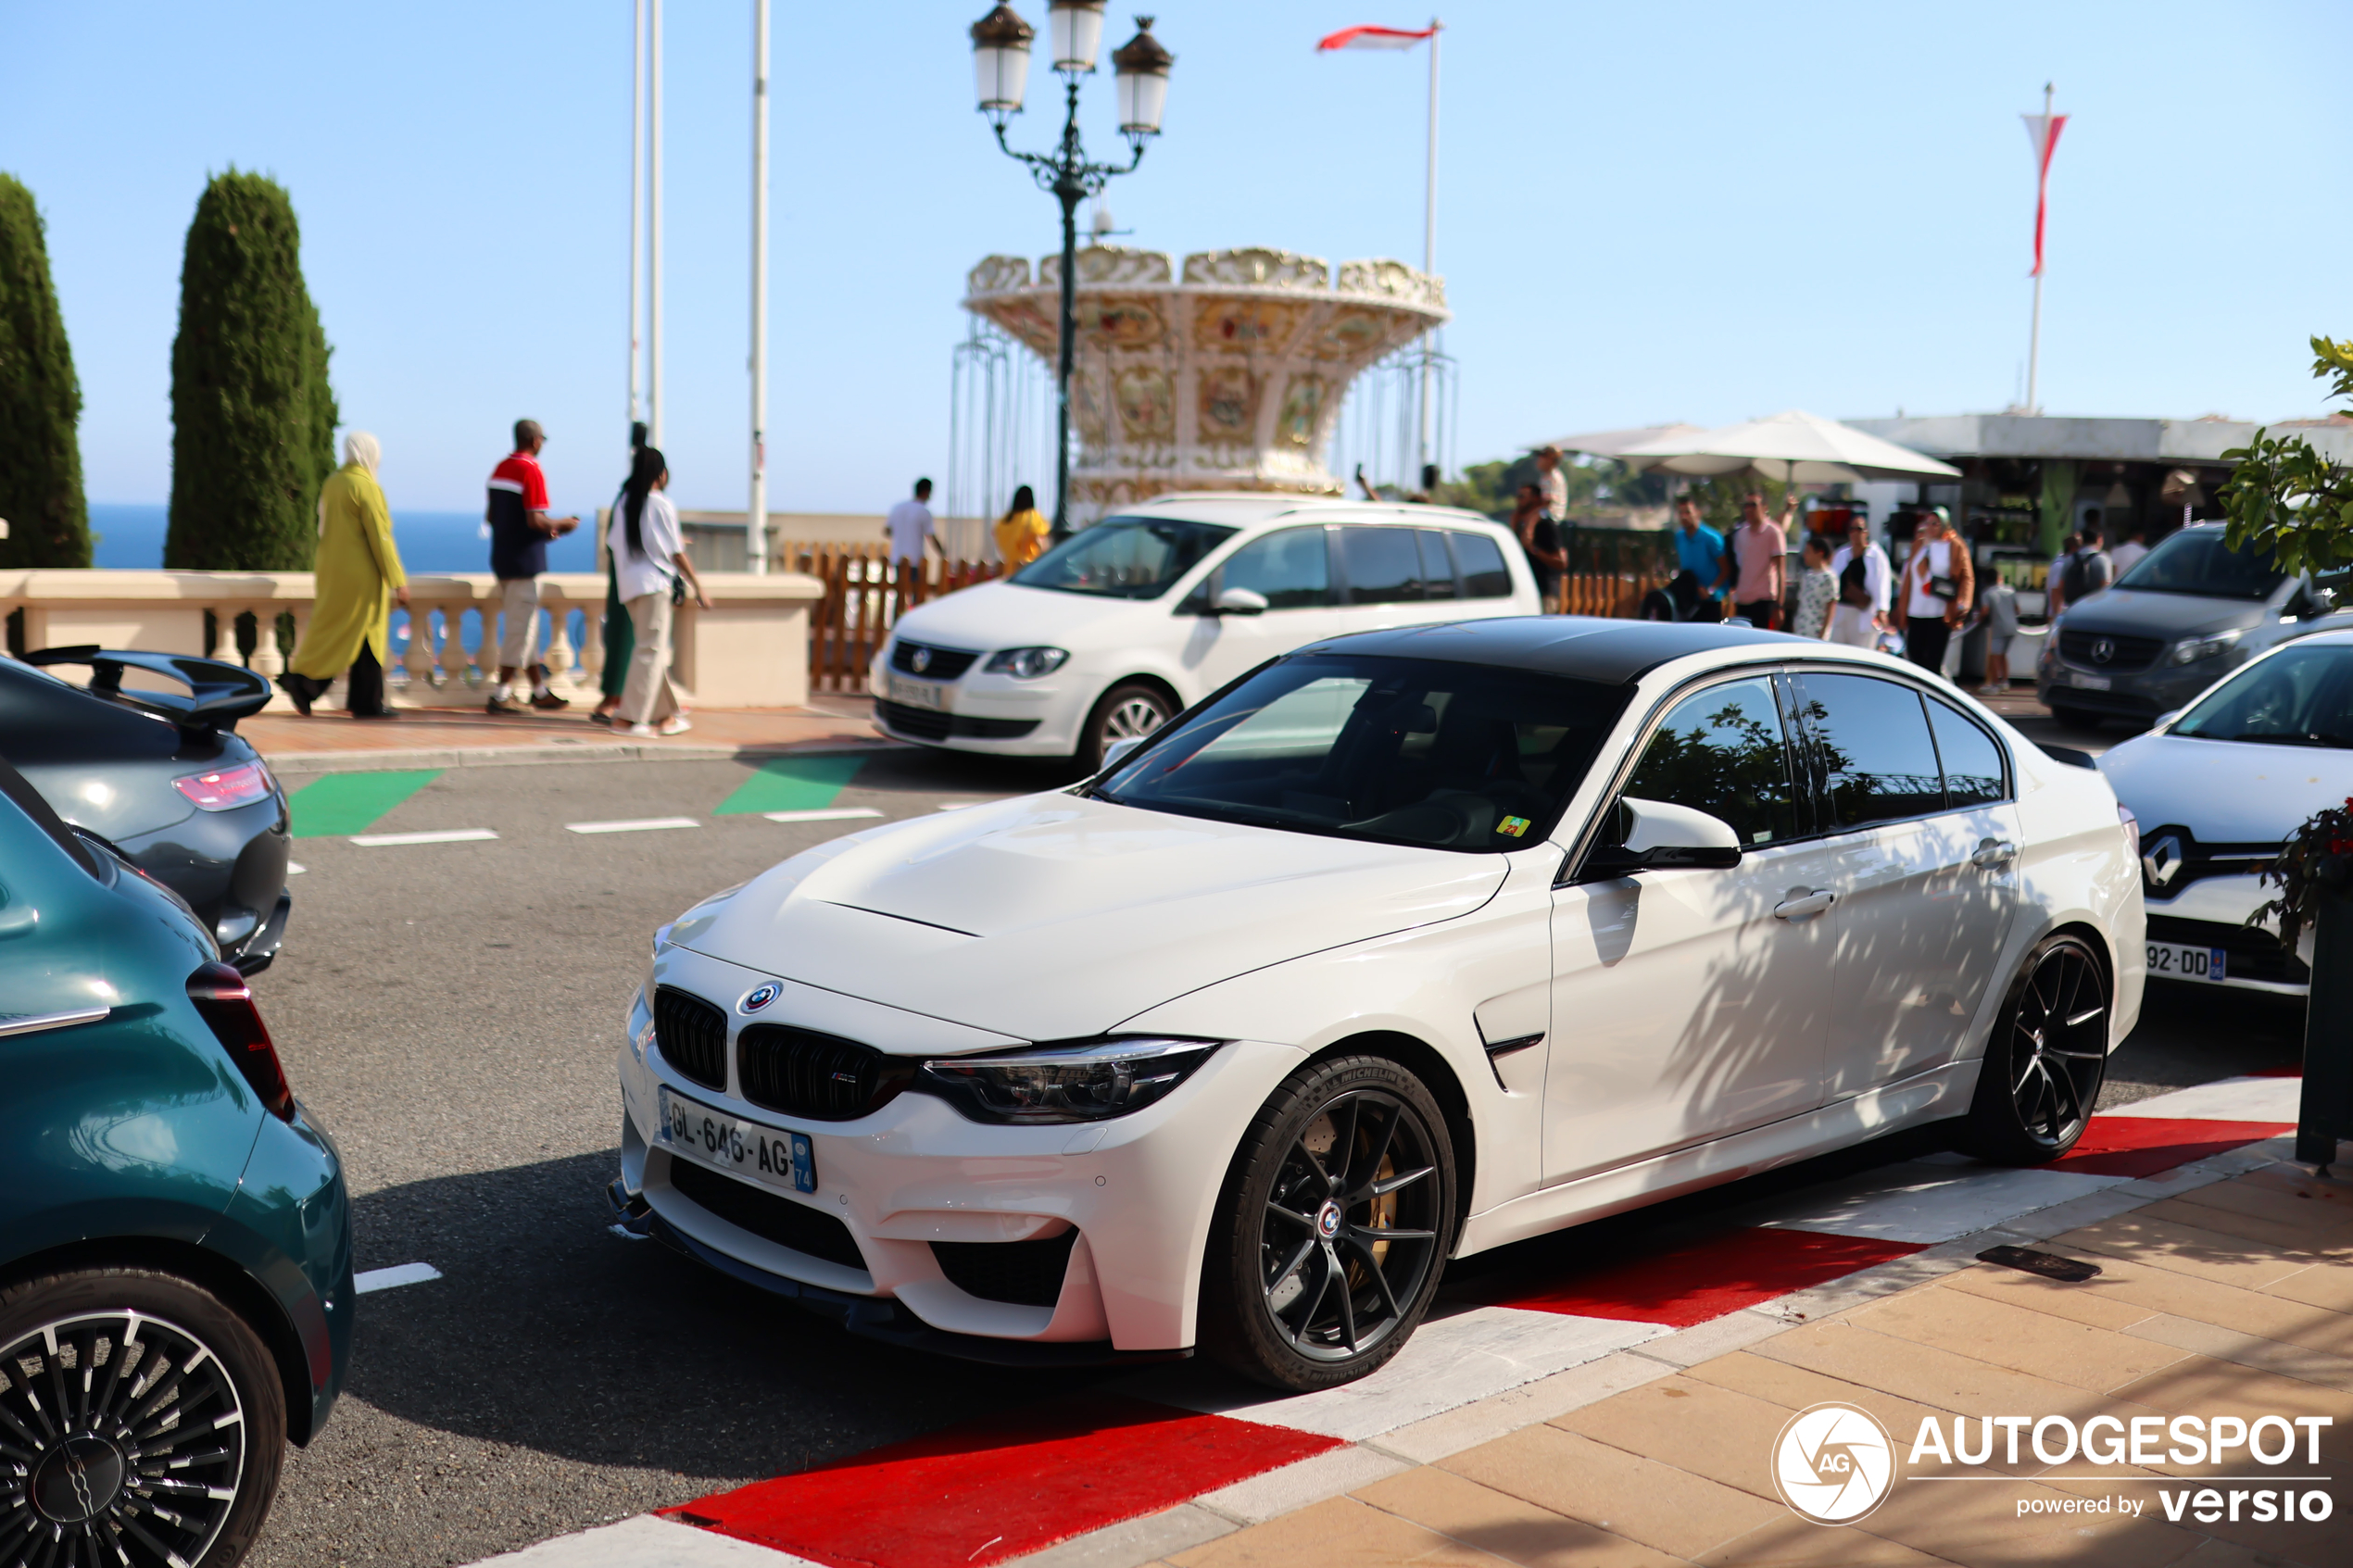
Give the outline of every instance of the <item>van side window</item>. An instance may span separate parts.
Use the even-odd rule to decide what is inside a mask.
[[[1446,533],[1463,584],[1466,599],[1508,598],[1512,592],[1512,581],[1502,552],[1495,541],[1487,535],[1450,530]]]
[[[1415,531],[1404,528],[1351,526],[1341,529],[1342,555],[1352,605],[1419,601],[1424,598],[1421,558]]]
[[[1225,562],[1220,571],[1217,592],[1239,586],[1264,595],[1272,609],[1325,606],[1331,602],[1329,568],[1324,531],[1320,526],[1282,529],[1246,545]]]
[[[1420,560],[1426,597],[1432,600],[1451,600],[1456,596],[1454,570],[1449,554],[1443,530],[1417,530]]]

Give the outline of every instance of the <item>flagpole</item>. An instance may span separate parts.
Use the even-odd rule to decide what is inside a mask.
[[[2040,324],[2044,270],[2040,232],[2038,227],[2036,266],[2034,270],[2030,340],[2030,353],[2024,407],[2029,414],[2038,414],[2037,385]],[[2038,222],[2046,197],[2047,157],[2045,153],[2038,169]],[[2049,137],[2054,97],[2053,85],[2046,82],[2044,119],[2045,143]]]
[[[750,554],[748,569],[756,575],[770,571],[764,424],[768,408],[765,358],[768,306],[769,171],[770,131],[769,98],[770,0],[754,0],[753,173],[751,262],[752,277],[750,339],[750,469],[746,536]]]
[[[630,200],[629,319],[628,421],[633,427],[642,417],[641,347],[643,298],[641,271],[644,242],[643,165],[646,121],[645,78],[645,0],[633,0],[631,194]]]
[[[1435,277],[1435,207],[1437,193],[1436,154],[1439,124],[1440,48],[1441,21],[1433,16],[1429,39],[1429,73],[1427,142],[1424,274]],[[1420,387],[1418,465],[1408,490],[1420,487],[1422,472],[1430,463],[1432,411],[1433,342],[1435,328],[1423,334]]]
[[[648,201],[650,231],[648,365],[649,444],[659,448],[662,441],[665,407],[662,369],[663,276],[662,141],[663,33],[663,0],[651,0],[648,52],[650,64],[649,95],[650,110]]]

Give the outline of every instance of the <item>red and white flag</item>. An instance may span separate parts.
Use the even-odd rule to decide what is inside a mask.
[[[2045,239],[2048,174],[2053,154],[2068,117],[2046,113],[2022,115],[2036,160],[2038,186],[2033,239],[2033,264],[2030,276],[2041,277],[2044,269]]]
[[[1435,26],[1423,30],[1403,30],[1376,26],[1358,26],[1340,30],[1321,39],[1316,46],[1319,53],[1351,48],[1401,50],[1408,49],[1433,37],[1438,30]]]

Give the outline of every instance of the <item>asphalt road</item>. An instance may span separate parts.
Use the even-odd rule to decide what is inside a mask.
[[[350,1387],[327,1431],[289,1462],[280,1501],[252,1562],[264,1566],[460,1563],[557,1534],[842,1456],[1071,1386],[1073,1378],[987,1369],[883,1349],[605,1228],[620,1115],[613,1059],[652,929],[699,897],[858,823],[784,824],[711,812],[752,771],[748,764],[635,763],[457,768],[396,809],[372,831],[491,828],[497,841],[362,848],[340,838],[304,840],[285,954],[256,985],[297,1092],[338,1137],[355,1197],[360,1268],[424,1261],[447,1277],[363,1298]],[[2233,995],[2166,995],[2114,1061],[2108,1102],[2297,1060],[2297,1012]],[[1052,785],[1051,771],[903,751],[875,756],[837,803],[907,816]],[[577,836],[564,822],[694,816],[694,830]],[[1675,1220],[1655,1212],[1579,1234],[1585,1255]],[[1906,1152],[1881,1148],[1778,1174],[1781,1185]]]

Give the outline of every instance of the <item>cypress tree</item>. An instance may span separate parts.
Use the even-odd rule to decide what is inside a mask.
[[[0,567],[88,567],[91,548],[76,433],[82,399],[68,339],[52,284],[42,220],[30,191],[12,176],[0,172],[0,518],[7,521],[7,536],[0,541]]]
[[[172,358],[173,480],[165,565],[191,570],[308,570],[314,560],[318,491],[333,468],[332,436],[338,416],[328,379],[329,345],[300,270],[298,226],[286,191],[271,179],[232,169],[209,182],[188,232],[183,262],[180,325]]]

